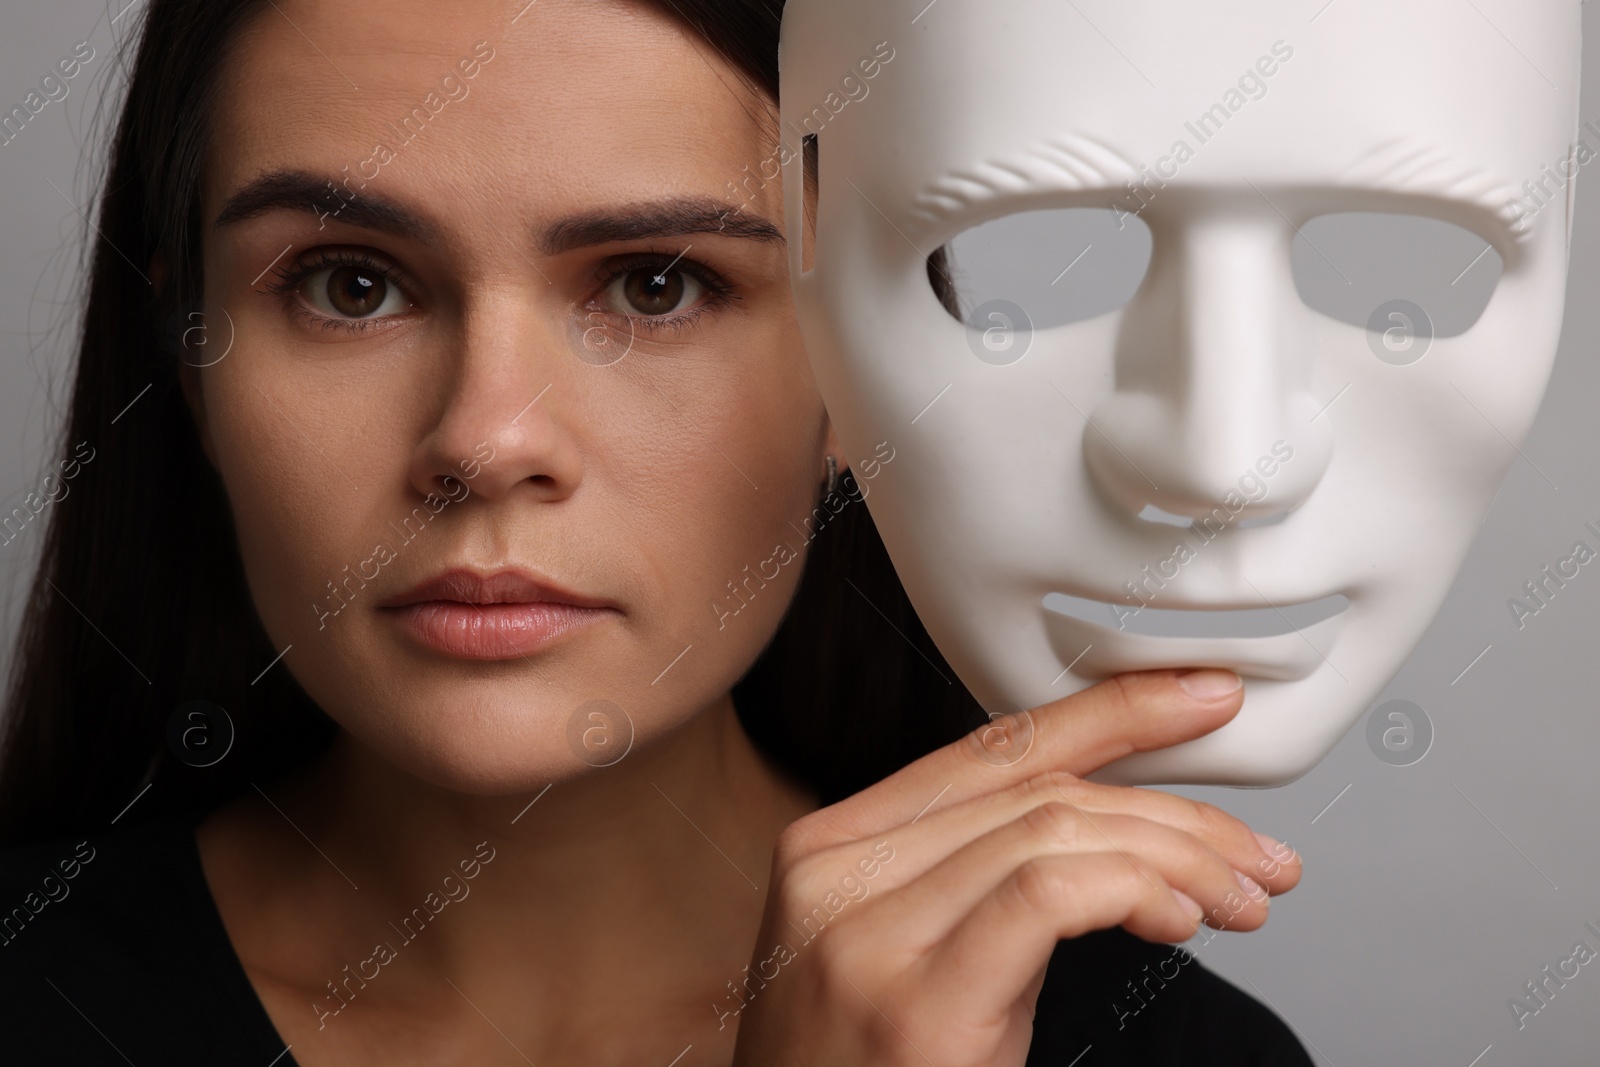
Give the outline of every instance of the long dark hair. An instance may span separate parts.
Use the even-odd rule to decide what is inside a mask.
[[[205,458],[180,388],[175,343],[202,294],[200,179],[221,65],[241,28],[262,9],[261,0],[149,0],[102,186],[74,382],[59,452],[93,457],[41,519],[42,560],[27,600],[12,665],[0,757],[0,845],[77,834],[169,814],[195,815],[321,750],[338,729],[282,668],[267,670],[277,656],[252,606],[223,485]],[[983,713],[939,654],[912,610],[864,504],[854,500],[827,521],[812,543],[797,593],[773,639],[733,691],[741,721],[764,754],[831,804],[983,722]],[[777,46],[782,0],[647,0],[701,35],[774,101],[778,90]],[[176,711],[191,699],[220,704],[237,731],[228,757],[203,768],[179,759],[168,735]],[[153,286],[145,273],[158,256],[166,276]]]

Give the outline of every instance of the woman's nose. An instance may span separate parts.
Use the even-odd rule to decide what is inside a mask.
[[[1134,515],[1150,506],[1197,521],[1224,508],[1230,519],[1256,519],[1285,513],[1303,503],[1322,478],[1332,453],[1330,428],[1309,388],[1313,356],[1290,331],[1298,304],[1290,263],[1292,229],[1265,201],[1257,207],[1194,213],[1182,221],[1152,222],[1153,248],[1147,281],[1125,309],[1116,358],[1114,391],[1095,409],[1084,432],[1085,457],[1094,480],[1115,501]]]
[[[507,299],[471,309],[464,317],[452,351],[442,357],[432,384],[436,397],[427,428],[412,456],[410,483],[421,492],[460,497],[462,481],[487,500],[498,500],[520,489],[546,502],[569,496],[583,479],[583,455],[573,432],[581,390],[574,388],[573,369],[585,369],[570,353],[553,325],[545,323],[525,299]]]

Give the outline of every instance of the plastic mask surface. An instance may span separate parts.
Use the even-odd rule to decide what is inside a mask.
[[[1031,708],[1128,669],[1215,665],[1237,670],[1247,682],[1243,711],[1211,736],[1116,762],[1095,777],[1121,783],[1281,784],[1307,772],[1371,706],[1435,616],[1538,407],[1559,341],[1565,285],[1578,140],[1579,0],[1470,5],[1451,0],[1339,0],[1323,10],[1273,1],[1068,3],[1046,0],[788,0],[783,30],[781,158],[794,290],[807,349],[848,459],[890,444],[897,461],[871,483],[867,503],[915,608],[947,659],[991,715]],[[1364,266],[1321,222],[1344,216],[1413,247],[1402,222],[1464,237],[1443,275],[1409,278],[1404,254]],[[1026,234],[1048,259],[1005,282],[971,281],[962,267],[1009,254],[1003,233]],[[1111,306],[1053,307],[1058,293],[1095,290],[1142,239],[1146,260]],[[817,135],[816,240],[802,239],[803,138]],[[948,244],[960,318],[939,301],[928,255]],[[1482,299],[1466,320],[1442,305],[1476,284]],[[1059,220],[1082,216],[1105,222],[1054,244]],[[1326,302],[1305,297],[1308,275],[1332,284]]]

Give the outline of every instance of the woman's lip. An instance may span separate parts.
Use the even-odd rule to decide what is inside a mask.
[[[570,632],[619,613],[613,608],[582,607],[561,602],[531,602],[472,604],[446,600],[434,600],[413,603],[386,610],[419,641],[443,653],[463,659],[496,660],[523,657],[545,649]]]
[[[611,601],[581,595],[561,587],[528,570],[515,568],[483,574],[469,567],[454,567],[420,583],[403,593],[380,602],[378,607],[395,608],[430,602],[454,602],[467,605],[486,606],[502,604],[556,603],[579,608],[617,608]]]

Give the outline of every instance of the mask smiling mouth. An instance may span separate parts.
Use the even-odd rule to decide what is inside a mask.
[[[1056,592],[1045,596],[1043,604],[1047,611],[1118,632],[1147,637],[1216,639],[1267,638],[1301,632],[1340,614],[1348,608],[1349,598],[1339,593],[1309,601],[1243,609],[1189,608],[1160,608],[1120,602],[1105,602]]]

